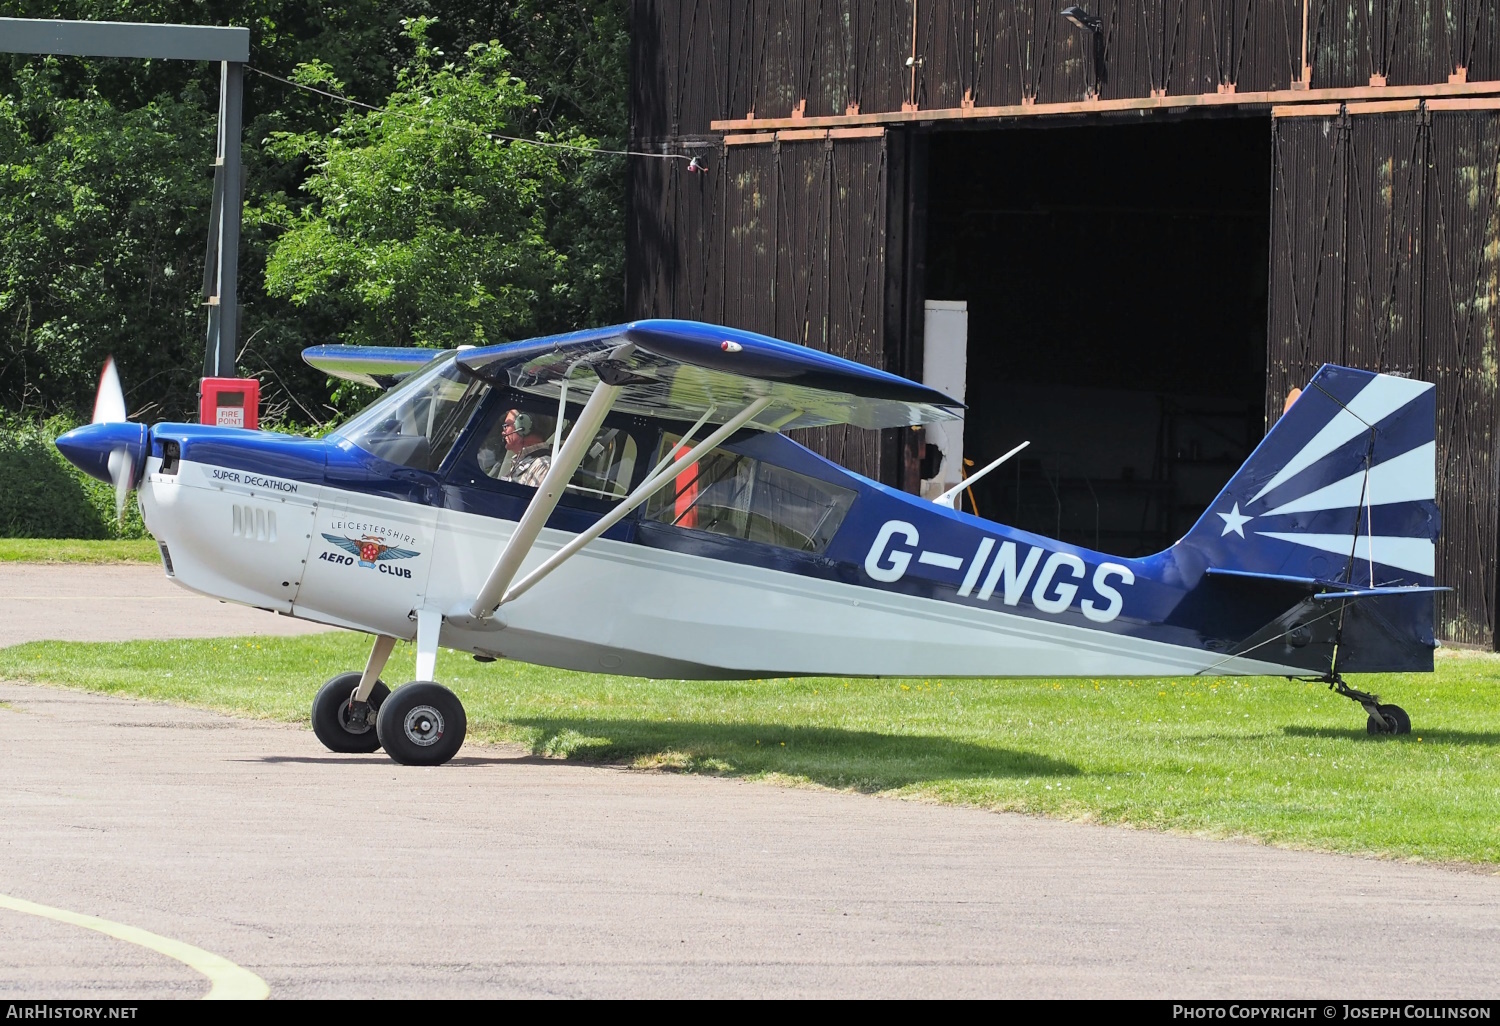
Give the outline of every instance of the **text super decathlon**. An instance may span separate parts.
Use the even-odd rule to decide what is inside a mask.
[[[459,751],[467,725],[461,702],[433,679],[438,647],[571,669],[686,679],[819,675],[983,677],[1268,674],[1321,680],[1365,707],[1371,733],[1409,731],[1407,714],[1343,683],[1342,672],[1431,670],[1433,654],[1435,402],[1430,383],[1325,365],[1188,534],[1168,550],[1140,559],[1115,557],[1024,532],[886,487],[834,464],[784,436],[791,429],[847,424],[866,429],[902,428],[960,418],[962,404],[915,382],[768,337],[694,322],[655,320],[510,344],[448,351],[327,346],[303,354],[314,368],[390,391],[323,440],[206,425],[128,423],[117,376],[107,367],[94,422],[58,438],[58,447],[79,467],[116,485],[121,502],[133,486],[170,578],[203,594],[374,635],[367,667],[328,680],[312,706],[316,735],[335,752],[387,751],[398,763],[441,764]],[[415,640],[417,680],[391,691],[378,679],[397,639]]]

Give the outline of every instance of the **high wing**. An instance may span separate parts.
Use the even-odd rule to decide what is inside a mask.
[[[303,360],[316,369],[330,375],[373,387],[388,388],[403,378],[428,365],[434,359],[447,354],[446,350],[422,347],[382,347],[335,345],[324,345],[307,348],[302,353]]]
[[[598,380],[621,386],[613,408],[640,415],[692,421],[708,413],[705,423],[724,423],[761,398],[772,400],[750,426],[777,431],[845,423],[871,429],[909,426],[961,418],[962,403],[940,392],[878,369],[751,332],[685,320],[644,320],[616,326],[485,347],[460,347],[456,362],[481,378],[555,400],[565,388],[586,396]],[[436,349],[327,345],[304,350],[306,363],[331,375],[384,389],[448,352]]]
[[[556,398],[564,386],[586,393],[598,379],[621,386],[613,408],[640,415],[692,421],[709,412],[707,423],[724,423],[761,397],[772,401],[750,426],[779,431],[844,423],[870,429],[910,426],[960,418],[964,404],[938,391],[881,370],[751,332],[685,320],[644,320],[622,325],[459,352],[458,362],[478,375],[543,397]]]

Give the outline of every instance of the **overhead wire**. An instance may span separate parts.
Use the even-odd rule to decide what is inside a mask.
[[[613,149],[563,142],[541,140],[497,133],[453,122],[446,122],[376,106],[331,91],[283,77],[246,64],[246,70],[285,85],[381,115],[404,118],[434,126],[441,125],[458,128],[493,141],[572,151],[577,153],[687,161],[689,171],[705,171],[698,157],[685,154],[671,154],[625,149]]]

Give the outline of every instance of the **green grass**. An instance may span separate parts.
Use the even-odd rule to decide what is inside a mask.
[[[1441,861],[1500,862],[1500,656],[1443,654],[1437,674],[1364,677],[1356,682],[1407,708],[1415,726],[1410,738],[1369,738],[1362,710],[1321,687],[1272,678],[1141,680],[780,680],[753,682],[654,681],[548,670],[505,661],[484,665],[445,651],[437,673],[467,704],[471,739],[517,741],[540,755],[752,777],[1209,835],[1252,837],[1280,845]],[[357,635],[334,634],[289,638],[95,644],[37,643],[0,650],[0,676],[215,708],[240,715],[304,722],[311,695],[328,675],[362,666],[367,646]],[[411,646],[401,645],[385,679],[404,682],[414,672]]]
[[[25,539],[0,539],[0,562],[55,563],[88,563],[101,564],[124,563],[160,563],[160,557],[156,542],[152,539],[79,540]]]

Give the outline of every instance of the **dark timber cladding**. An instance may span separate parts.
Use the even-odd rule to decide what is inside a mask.
[[[663,314],[725,323],[811,346],[875,366],[891,366],[894,358],[885,352],[884,309],[886,139],[877,137],[833,143],[826,140],[732,147],[713,160],[709,174],[689,173],[682,162],[636,161],[631,168],[631,209],[661,211],[663,218],[631,218],[629,244],[632,257],[629,281],[631,315]],[[853,427],[815,429],[798,437],[850,468],[877,477],[881,476],[880,435]]]
[[[1420,112],[1335,118],[1303,117],[1277,120],[1275,133],[1268,417],[1280,412],[1281,398],[1325,361],[1374,368],[1432,381],[1438,385],[1437,499],[1444,518],[1436,577],[1455,591],[1439,600],[1440,623],[1449,640],[1488,644],[1493,630],[1497,539],[1496,302],[1500,287],[1500,118],[1489,112]]]
[[[922,368],[922,308],[925,295],[926,157],[933,132],[1023,124],[1128,125],[1142,118],[1273,116],[1266,380],[1266,417],[1278,414],[1287,391],[1327,360],[1422,377],[1439,384],[1438,498],[1445,520],[1436,574],[1456,591],[1440,600],[1441,634],[1451,640],[1494,645],[1500,510],[1495,333],[1500,309],[1500,0],[1090,0],[1081,5],[1101,20],[1105,75],[1096,74],[1092,36],[1059,17],[1059,0],[632,0],[632,146],[700,157],[707,173],[688,172],[684,161],[630,161],[627,313],[697,317],[761,331],[916,377]],[[917,433],[836,431],[807,440],[844,464],[902,487],[914,487]]]

